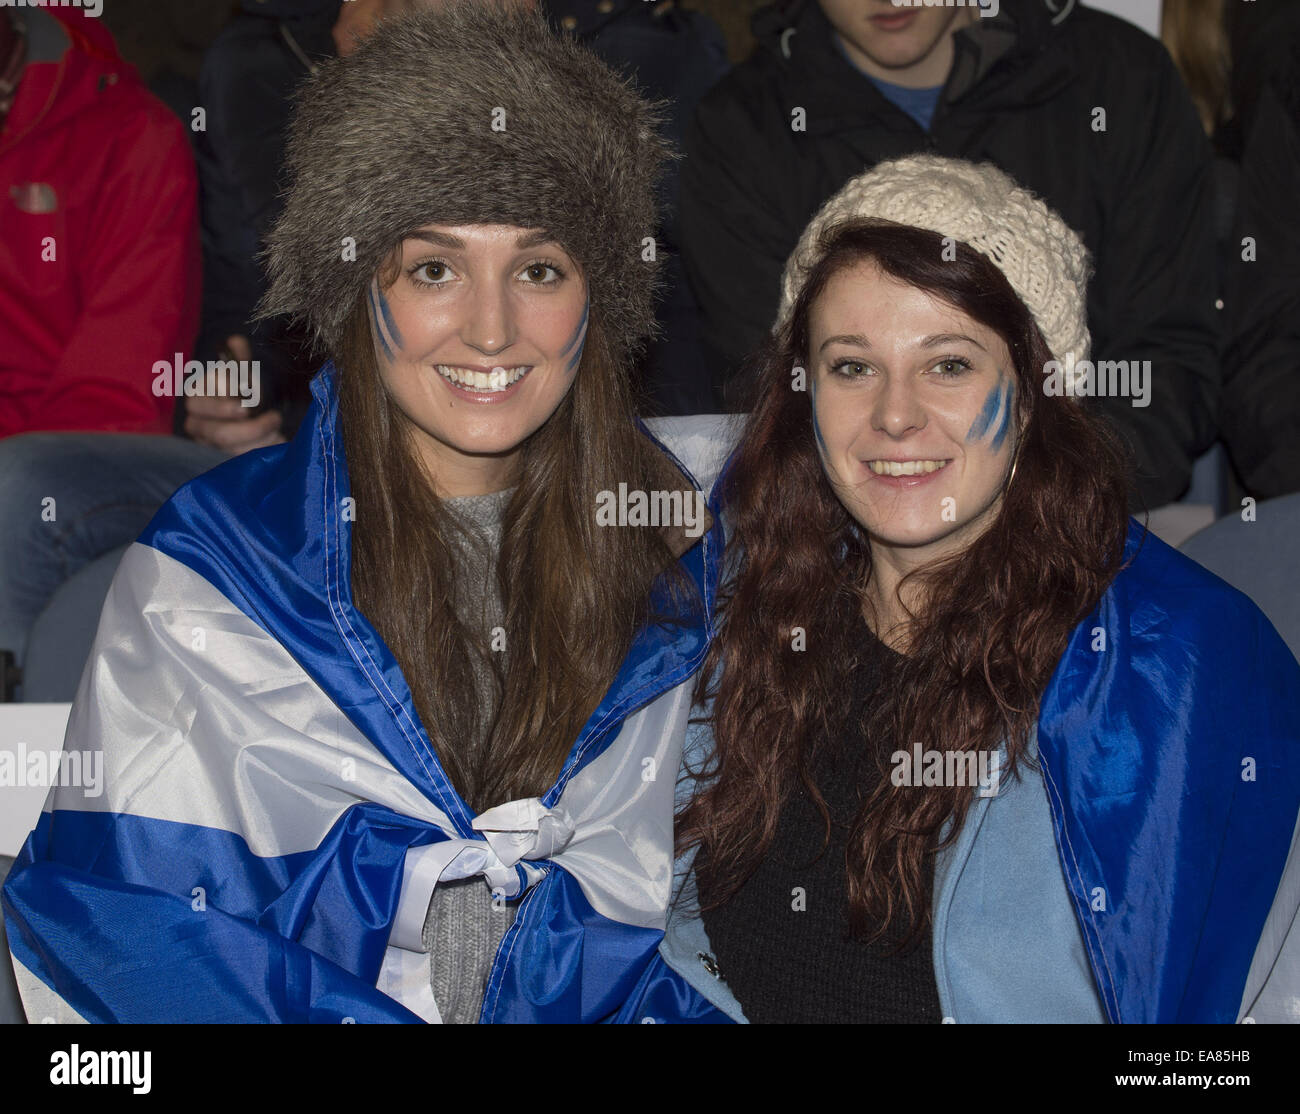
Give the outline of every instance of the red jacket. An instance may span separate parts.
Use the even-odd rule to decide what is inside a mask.
[[[133,68],[122,61],[106,28],[76,9],[27,8],[27,63],[0,137],[0,437],[37,430],[171,432],[172,399],[153,396],[153,362],[189,354],[198,328],[201,280],[196,173],[183,125],[143,85]]]

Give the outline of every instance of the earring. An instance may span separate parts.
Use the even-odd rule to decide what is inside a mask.
[[[1017,451],[1013,459],[1013,464],[1005,485],[1004,491],[1009,491],[1014,479],[1019,460],[1020,451],[1018,447]]]

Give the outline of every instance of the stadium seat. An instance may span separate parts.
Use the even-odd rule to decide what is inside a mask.
[[[1243,521],[1241,511],[1229,514],[1187,539],[1180,547],[1183,552],[1251,598],[1270,619],[1293,653],[1300,659],[1300,591],[1296,555],[1300,550],[1300,492],[1257,503],[1254,509],[1255,521]]]

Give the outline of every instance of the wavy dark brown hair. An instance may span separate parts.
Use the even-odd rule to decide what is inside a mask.
[[[551,417],[524,443],[516,487],[506,510],[496,572],[503,605],[506,651],[492,653],[490,631],[470,629],[456,613],[453,574],[457,521],[436,496],[436,478],[426,473],[413,446],[413,425],[395,404],[380,377],[372,329],[363,299],[349,317],[340,354],[340,415],[356,516],[351,538],[353,599],[393,653],[410,687],[418,714],[453,785],[476,812],[513,799],[543,795],[555,781],[575,740],[612,681],[639,626],[656,618],[648,607],[652,588],[663,573],[671,596],[679,604],[690,583],[677,573],[676,557],[686,545],[679,532],[643,527],[602,528],[595,523],[596,494],[626,481],[630,489],[675,490],[690,484],[637,425],[627,359],[615,353],[595,312],[589,319],[584,350],[573,385]],[[486,724],[469,665],[472,658],[484,664],[493,684],[493,721]],[[380,270],[380,283],[390,284],[396,273],[392,258]],[[487,744],[468,753],[463,741],[484,734]]]
[[[1005,739],[1009,751],[1002,772],[1013,777],[1036,724],[1039,701],[1075,626],[1092,610],[1120,567],[1127,523],[1128,461],[1119,441],[1075,398],[1045,396],[1043,374],[1051,354],[1032,316],[996,264],[963,243],[947,261],[939,234],[878,220],[857,220],[830,227],[820,240],[821,255],[781,332],[770,338],[753,363],[751,414],[729,475],[726,503],[732,523],[733,576],[721,595],[718,635],[702,672],[697,699],[713,701],[710,717],[717,748],[678,824],[678,848],[699,847],[700,891],[706,908],[722,905],[742,885],[772,844],[783,803],[800,782],[821,813],[829,842],[830,816],[810,774],[815,751],[843,722],[872,570],[870,543],[832,490],[814,444],[809,391],[791,390],[794,366],[810,368],[809,310],[834,275],[872,261],[888,276],[929,293],[1000,334],[1011,353],[1017,382],[1018,463],[993,522],[960,555],[930,563],[903,579],[919,588],[906,633],[906,654],[890,672],[885,698],[872,701],[858,735],[873,748],[877,781],[853,820],[847,839],[846,866],[852,931],[873,941],[892,934],[912,943],[929,924],[930,896],[924,884],[926,857],[955,838],[966,816],[972,790],[959,787],[896,787],[890,781],[889,753],[917,744],[936,751],[994,750]],[[795,627],[804,628],[807,650],[793,649]]]

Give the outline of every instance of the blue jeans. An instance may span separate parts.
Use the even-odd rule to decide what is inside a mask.
[[[162,504],[183,484],[229,457],[221,450],[168,435],[96,433],[28,433],[0,440],[0,650],[11,650],[21,664],[32,624],[66,579],[100,556],[136,538]]]

